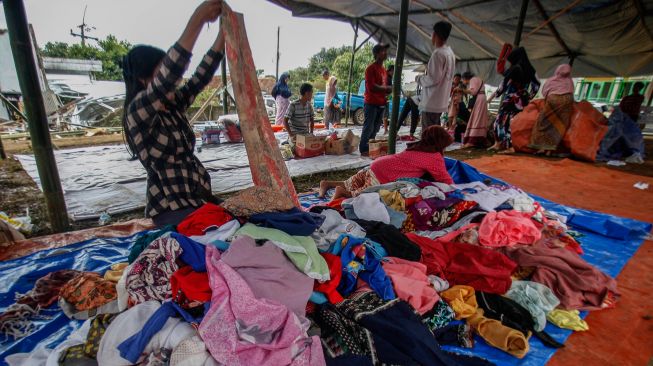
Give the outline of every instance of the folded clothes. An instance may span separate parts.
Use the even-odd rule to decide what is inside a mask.
[[[478,334],[489,344],[514,356],[521,359],[529,352],[529,337],[514,329],[502,325],[500,321],[484,317],[483,309],[479,309],[473,314],[467,318],[467,322],[474,330]]]

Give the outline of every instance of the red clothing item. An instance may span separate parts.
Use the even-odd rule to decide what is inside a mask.
[[[177,227],[177,232],[186,236],[204,235],[209,228],[219,227],[229,221],[233,220],[233,216],[232,216],[220,206],[211,203],[207,203],[186,217]]]
[[[446,279],[452,285],[465,285],[473,287],[475,290],[498,294],[505,294],[511,286],[511,275],[517,266],[517,264],[499,252],[474,245],[461,243],[445,242],[441,238],[434,240],[411,233],[407,237],[421,248],[422,254],[421,262],[427,266],[427,273]]]
[[[429,173],[435,181],[453,185],[453,181],[447,171],[443,156],[439,153],[433,153],[427,152],[407,150],[397,154],[383,156],[373,161],[371,165],[371,170],[381,184],[393,182],[400,178],[421,178],[425,173]]]
[[[321,253],[321,255],[326,261],[329,268],[330,276],[330,280],[322,283],[315,281],[314,290],[325,294],[331,304],[337,304],[343,301],[344,299],[341,294],[337,292],[337,288],[340,282],[342,275],[342,268],[341,257],[327,253]]]
[[[207,272],[194,272],[191,266],[185,266],[175,272],[170,279],[172,298],[183,307],[188,307],[197,306],[196,302],[203,303],[210,301],[212,293],[209,283],[208,274]]]
[[[386,86],[387,74],[386,70],[383,65],[379,65],[376,63],[372,63],[366,68],[365,75],[365,84],[364,103],[377,106],[385,106],[387,94],[384,92],[379,92],[373,91],[373,86],[376,85]]]

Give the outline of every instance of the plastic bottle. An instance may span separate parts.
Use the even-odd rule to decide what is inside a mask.
[[[111,220],[111,216],[105,211],[100,216],[98,222],[99,225],[103,226],[108,224]]]

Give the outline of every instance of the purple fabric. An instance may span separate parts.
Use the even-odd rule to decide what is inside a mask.
[[[310,323],[307,319],[297,316],[285,306],[273,300],[258,299],[243,278],[232,268],[220,259],[221,255],[217,248],[207,247],[207,267],[212,293],[212,305],[199,327],[199,333],[209,351],[218,363],[228,365],[282,365],[315,366],[326,365],[319,337],[308,337],[307,333]]]
[[[409,207],[409,211],[411,212],[413,222],[417,230],[436,230],[446,225],[440,225],[437,219],[438,217],[437,213],[442,210],[451,206],[461,201],[460,199],[452,197],[441,200],[437,198],[432,198],[420,201]]]
[[[258,247],[255,240],[247,236],[241,236],[233,241],[228,251],[223,254],[222,260],[236,271],[247,283],[256,297],[274,300],[284,304],[297,315],[304,316],[306,305],[313,289],[314,280],[297,270],[293,263],[289,261],[282,250],[272,242],[268,242]]]

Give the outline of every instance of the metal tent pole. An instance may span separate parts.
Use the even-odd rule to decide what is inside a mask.
[[[523,30],[523,27],[526,15],[529,0],[522,0],[521,8],[518,23],[516,32],[513,44],[515,48],[519,46],[520,44],[521,39]]]
[[[408,17],[409,0],[401,0],[399,30],[396,55],[394,68],[393,81],[392,114],[389,128],[390,130],[388,142],[388,150],[389,154],[394,154],[396,150],[396,139],[398,127],[397,125],[398,121],[401,95],[401,88],[402,72],[406,42],[407,23]]]
[[[357,37],[358,37],[359,22],[356,18],[355,25],[355,32],[353,41],[352,52],[349,69],[348,82],[347,104],[345,120],[345,126],[348,126],[348,122],[350,117],[351,110],[350,106],[351,102],[351,96],[353,72],[353,67],[355,58]]]
[[[276,56],[276,70],[275,77],[278,82],[279,79],[279,67],[280,51],[279,53],[280,45],[280,26],[278,26],[277,31],[277,37]]]
[[[4,8],[13,56],[24,101],[28,119],[27,120],[38,172],[48,211],[50,222],[54,230],[58,232],[65,231],[69,226],[67,212],[60,180],[52,148],[43,96],[40,88],[35,57],[29,33],[25,9],[22,0],[2,0]]]
[[[2,141],[2,138],[0,138],[0,160],[2,160],[7,159],[7,155],[6,155]]]

